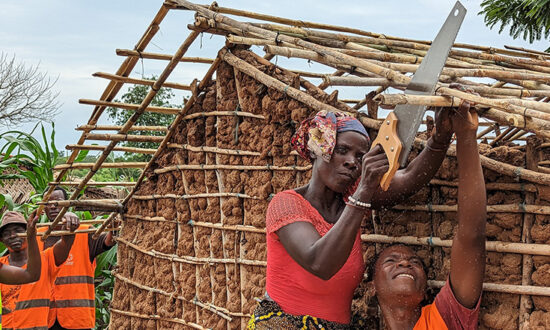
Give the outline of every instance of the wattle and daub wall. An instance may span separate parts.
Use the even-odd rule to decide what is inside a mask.
[[[310,164],[291,151],[289,142],[298,123],[312,114],[313,110],[281,93],[265,86],[222,62],[217,69],[216,80],[208,87],[178,126],[169,146],[159,158],[128,205],[119,241],[117,278],[112,302],[111,329],[166,329],[195,328],[234,329],[243,328],[256,304],[255,298],[264,295],[266,250],[264,229],[266,209],[272,194],[306,184],[310,176]],[[388,210],[364,222],[363,232],[395,236],[407,235],[421,237],[432,236],[451,240],[456,223],[456,212]],[[524,213],[491,213],[488,220],[487,239],[509,242],[522,242],[523,220],[533,216],[533,227],[527,229],[535,243],[550,243],[550,216]],[[483,297],[480,325],[482,329],[518,329],[520,295],[486,292]],[[457,187],[445,183],[457,180],[456,158],[448,157],[436,177],[443,183],[429,185],[407,201],[406,205],[456,205]],[[522,284],[522,255],[488,252],[485,283]],[[423,247],[417,249],[429,269],[429,279],[445,280],[449,270],[449,248]],[[488,190],[488,205],[519,203],[549,205],[539,192],[519,191]],[[265,62],[250,52],[241,50],[232,52],[268,75],[296,88],[300,87],[299,77]],[[377,325],[377,311],[368,295],[365,282],[357,290],[354,302],[355,323]],[[516,166],[526,167],[526,156],[523,150],[506,146],[494,148],[481,144],[481,153],[494,159]],[[528,317],[532,328],[550,326],[550,298],[532,296]],[[533,257],[532,285],[550,286],[550,260],[546,257]],[[514,178],[504,176],[494,171],[484,170],[486,182],[519,182]],[[318,92],[312,96],[337,108],[336,94],[329,95]],[[366,262],[374,256],[376,244],[364,243]],[[539,158],[550,157],[538,149]]]

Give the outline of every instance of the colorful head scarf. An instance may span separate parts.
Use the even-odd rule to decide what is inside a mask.
[[[349,131],[355,131],[365,136],[370,144],[370,140],[364,126],[355,118],[345,113],[337,112],[320,111],[314,116],[303,121],[290,142],[292,146],[303,158],[311,160],[311,152],[320,157],[327,162],[330,161],[336,142],[336,137],[337,133]]]

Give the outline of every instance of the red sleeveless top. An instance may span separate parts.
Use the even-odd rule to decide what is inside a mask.
[[[266,218],[267,244],[267,267],[266,290],[268,294],[286,313],[294,315],[308,315],[334,322],[346,324],[350,322],[352,300],[354,291],[362,280],[365,267],[362,252],[360,234],[358,231],[350,256],[342,268],[330,279],[326,281],[310,273],[293,260],[279,240],[276,231],[289,224],[300,221],[311,223],[322,237],[332,228],[333,224],[326,222],[314,207],[298,193],[293,190],[288,190],[279,193],[274,196],[268,207]]]

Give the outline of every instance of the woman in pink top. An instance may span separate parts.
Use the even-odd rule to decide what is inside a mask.
[[[258,306],[249,323],[249,329],[292,329],[297,328],[336,329],[349,327],[352,295],[362,278],[365,267],[362,257],[359,229],[363,218],[371,209],[394,204],[412,194],[429,181],[438,169],[445,155],[452,133],[447,116],[436,114],[437,129],[429,140],[426,148],[404,169],[397,172],[387,192],[378,189],[380,178],[388,170],[388,160],[379,146],[369,151],[370,140],[365,129],[358,120],[346,114],[321,111],[314,117],[303,121],[292,140],[292,145],[302,157],[312,161],[312,178],[306,186],[276,194],[268,207],[266,223],[267,235],[267,266],[266,297]]]

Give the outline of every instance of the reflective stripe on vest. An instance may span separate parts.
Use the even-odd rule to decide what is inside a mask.
[[[60,277],[57,277],[55,281],[55,285],[77,284],[94,284],[94,278],[90,276],[64,276]]]
[[[43,307],[50,307],[50,300],[48,299],[35,299],[31,300],[19,301],[16,304],[15,311],[20,310],[32,308]]]
[[[50,328],[46,327],[33,327],[29,328],[19,328],[16,330],[47,330]],[[15,330],[12,328],[3,328],[3,330]]]
[[[95,265],[95,260],[91,262],[89,256],[89,247],[88,234],[76,234],[75,239],[67,260],[61,267],[57,277],[54,283],[54,291],[48,321],[49,325],[53,325],[56,319],[62,327],[70,329],[87,329],[94,328],[95,324],[94,277]],[[87,229],[91,226],[85,225],[81,225],[78,229]],[[43,248],[43,242],[39,241],[39,248]],[[44,231],[45,228],[38,228],[37,231]]]
[[[56,308],[64,308],[83,307],[88,307],[95,308],[95,301],[93,300],[81,299],[74,299],[70,300],[58,300],[54,302],[55,309]]]

